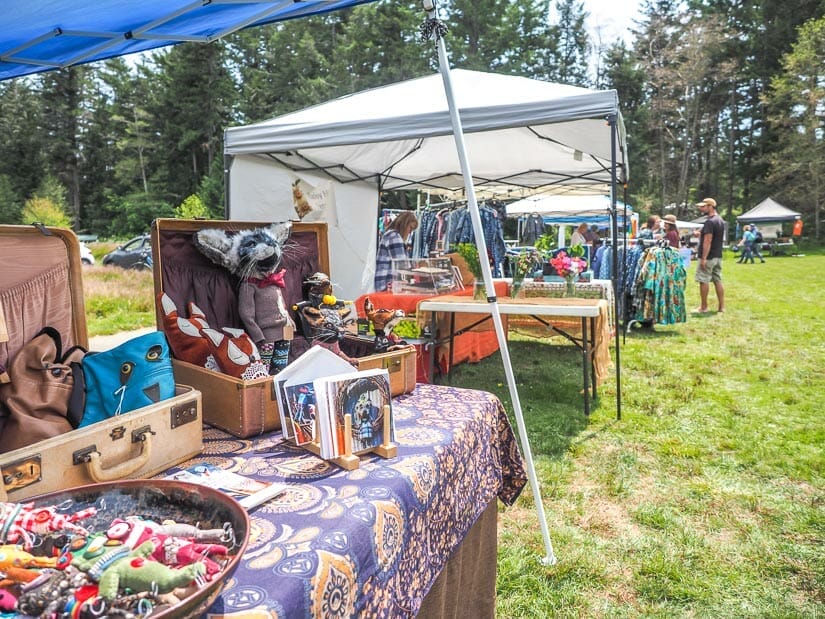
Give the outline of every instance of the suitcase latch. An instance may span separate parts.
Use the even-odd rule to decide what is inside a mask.
[[[182,404],[171,407],[170,413],[171,415],[170,425],[173,430],[178,427],[197,420],[197,401],[193,400]]]
[[[39,454],[36,454],[27,458],[6,464],[0,467],[2,474],[2,482],[7,492],[9,492],[23,488],[40,481],[42,478],[41,458]]]
[[[401,359],[395,358],[387,358],[383,360],[383,368],[387,370],[390,373],[398,372],[401,368],[402,363]]]

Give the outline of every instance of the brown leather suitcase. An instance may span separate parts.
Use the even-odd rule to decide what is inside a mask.
[[[237,312],[237,299],[215,304],[215,295],[209,293],[229,282],[229,288],[237,291],[237,280],[227,270],[212,263],[193,246],[192,237],[199,230],[209,228],[237,231],[265,226],[266,222],[211,220],[157,219],[152,226],[153,269],[156,295],[164,291],[179,308],[185,308],[191,300],[203,311],[210,326],[244,328]],[[203,393],[204,421],[243,439],[280,428],[280,416],[271,378],[242,380],[183,361],[173,360],[177,380],[192,385]],[[287,307],[302,301],[302,282],[308,276],[318,271],[329,273],[327,225],[322,223],[293,222],[291,235],[284,252],[283,265],[287,272],[284,294]],[[412,391],[415,386],[415,357],[413,347],[400,351],[371,356],[368,350],[354,351],[355,356],[370,355],[358,361],[360,369],[383,367],[390,370],[392,393],[396,395]],[[296,333],[290,357],[295,358],[307,349],[308,343]],[[163,329],[161,310],[156,303],[158,329]]]
[[[35,495],[89,483],[119,479],[150,477],[202,451],[201,394],[190,387],[179,384],[174,397],[140,409],[21,448],[0,454],[0,500],[18,501]],[[76,344],[88,349],[88,340],[78,239],[70,230],[37,226],[0,226],[0,346],[0,365],[6,366],[20,348],[45,326],[52,326],[61,334],[64,350]],[[0,433],[4,412],[0,409]]]

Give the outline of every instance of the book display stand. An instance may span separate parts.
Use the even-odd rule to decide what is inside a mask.
[[[391,434],[390,405],[385,405],[383,411],[383,439],[380,445],[361,452],[357,455],[352,454],[352,418],[350,413],[344,414],[344,453],[340,456],[327,459],[346,470],[357,470],[360,466],[360,460],[359,455],[366,453],[373,453],[383,458],[392,458],[397,456],[397,445],[390,440]],[[309,442],[299,446],[320,457],[321,457],[321,450],[319,442]]]

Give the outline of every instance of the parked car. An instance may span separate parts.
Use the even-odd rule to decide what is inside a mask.
[[[90,265],[90,266],[95,264],[95,260],[94,256],[88,246],[81,242],[79,244],[80,248],[80,252],[81,262],[82,265]]]
[[[114,265],[127,269],[134,269],[139,270],[150,268],[152,263],[151,256],[151,250],[150,235],[144,234],[130,240],[104,256],[102,262],[104,266]]]

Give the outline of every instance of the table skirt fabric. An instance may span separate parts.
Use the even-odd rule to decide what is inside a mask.
[[[499,399],[487,392],[420,384],[413,393],[393,400],[398,456],[387,460],[372,455],[362,456],[360,469],[347,471],[281,441],[278,433],[247,440],[238,439],[212,428],[205,431],[203,454],[179,467],[206,462],[259,479],[286,482],[290,488],[279,497],[251,511],[252,538],[238,568],[209,612],[208,617],[414,617],[448,560],[454,555],[473,526],[498,496],[508,506],[517,498],[527,481],[523,461],[509,421]]]

